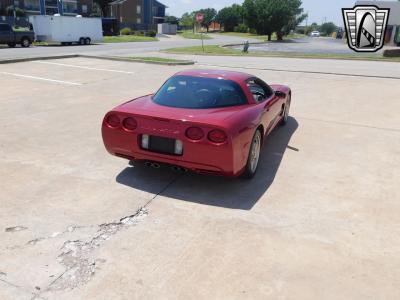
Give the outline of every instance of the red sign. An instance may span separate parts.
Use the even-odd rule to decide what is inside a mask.
[[[196,21],[200,23],[202,23],[204,20],[204,14],[200,13],[197,13],[196,16]]]

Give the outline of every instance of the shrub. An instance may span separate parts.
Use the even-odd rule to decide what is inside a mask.
[[[236,26],[235,25],[234,30],[236,32],[247,33],[249,30],[248,26],[244,24],[240,24]]]
[[[157,33],[155,32],[157,31],[151,30],[147,32],[146,35],[147,36],[151,37],[155,37]]]
[[[256,29],[252,28],[248,30],[250,31],[249,32],[252,34],[257,34],[257,33]]]
[[[128,35],[132,34],[132,30],[130,28],[126,27],[120,30],[120,32],[121,35]]]

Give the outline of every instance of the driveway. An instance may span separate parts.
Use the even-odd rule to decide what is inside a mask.
[[[347,61],[330,61],[286,59],[287,66],[272,58],[211,58],[207,68],[246,69],[270,82],[290,85],[293,91],[293,105],[288,126],[277,128],[267,140],[263,150],[258,174],[252,181],[176,173],[167,168],[155,170],[111,156],[104,149],[100,132],[102,117],[113,106],[138,96],[153,92],[170,76],[183,68],[78,58],[2,65],[0,72],[1,97],[0,102],[0,256],[0,299],[336,299],[397,299],[400,292],[397,280],[400,276],[399,203],[400,154],[399,79],[387,77],[396,73],[384,62],[352,62],[357,74],[327,74],[335,67],[351,72]],[[381,77],[367,77],[379,69]],[[274,71],[271,66],[283,66]]]

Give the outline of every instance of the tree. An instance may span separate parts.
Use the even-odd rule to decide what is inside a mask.
[[[195,16],[195,12],[189,13],[188,12],[183,14],[179,22],[179,23],[182,27],[189,28],[193,28],[194,31]]]
[[[110,3],[114,0],[96,0],[93,2],[97,3],[100,7],[102,12],[103,17],[106,17],[108,15],[108,11],[109,3]]]
[[[93,2],[92,14],[91,12],[90,17],[102,17],[102,11],[100,6],[97,2]]]
[[[178,18],[174,16],[166,16],[165,21],[166,23],[173,24],[178,24],[179,22]]]
[[[236,26],[243,22],[243,9],[241,5],[233,4],[232,6],[221,9],[216,16],[215,19],[218,22],[224,27],[224,31],[228,32],[229,31],[233,31],[235,27]]]
[[[25,15],[26,15],[24,10],[18,7],[14,7],[13,5],[9,5],[11,6],[6,7],[5,11],[7,16],[14,16],[14,9],[15,11],[15,15],[18,17],[25,17]]]
[[[284,26],[284,30],[283,31],[286,35],[290,33],[291,30],[295,30],[297,26],[303,22],[308,16],[308,14],[304,13],[303,14],[303,9],[299,7],[297,10],[296,14],[294,15],[290,18],[288,23]]]
[[[321,25],[321,32],[326,35],[329,36],[335,31],[337,30],[337,26],[333,23],[331,22],[327,22],[329,23],[325,23]]]
[[[217,14],[217,11],[213,8],[205,8],[207,9],[202,9],[194,13],[200,13],[204,14],[204,19],[202,23],[200,24],[205,27],[206,27],[208,33],[209,29],[210,23],[214,21]]]
[[[277,32],[278,39],[282,39],[284,32],[291,29],[297,22],[302,21],[306,16],[302,14],[303,10],[301,7],[301,0],[245,0],[243,6],[245,19],[247,24],[251,29],[255,29],[258,34],[264,34],[268,36],[268,40],[270,41],[273,33]]]

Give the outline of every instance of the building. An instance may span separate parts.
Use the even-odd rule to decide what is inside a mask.
[[[400,45],[400,1],[357,1],[355,5],[374,5],[380,8],[390,8],[390,12],[387,29],[385,33],[385,44],[392,45]]]
[[[118,20],[121,28],[128,27],[134,30],[156,30],[158,24],[163,22],[165,18],[165,11],[167,7],[163,4],[155,0],[115,0],[109,4],[109,16]]]
[[[14,6],[24,11],[26,15],[36,15],[34,14],[51,15],[58,14],[63,15],[67,15],[76,16],[74,15],[90,16],[92,12],[93,6],[93,0],[1,0],[1,9],[4,11],[7,7]]]

